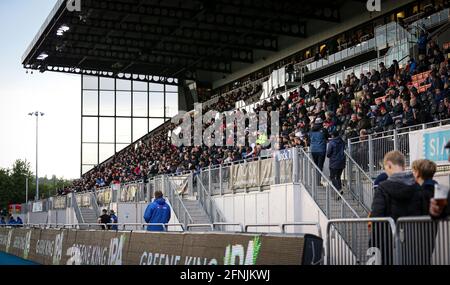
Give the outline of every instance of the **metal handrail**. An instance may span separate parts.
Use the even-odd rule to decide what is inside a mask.
[[[179,204],[184,212],[183,216],[186,216],[188,219],[189,220],[184,222],[187,224],[189,224],[193,222],[192,216],[190,214],[184,204],[182,200],[178,194],[172,187],[172,181],[168,180],[168,185],[170,196],[171,197],[173,197]],[[166,181],[166,177],[163,176],[163,180],[162,182]],[[170,201],[171,204],[173,204],[173,201]],[[181,213],[175,213],[178,215]],[[175,208],[173,207],[174,208],[173,210],[175,211]]]
[[[204,195],[205,195],[207,202],[211,203],[215,203],[214,202],[211,196],[206,189],[201,180],[198,176],[197,178],[197,182],[200,185]],[[216,213],[220,221],[225,221],[224,215],[222,213],[217,207],[214,207]],[[208,213],[206,214],[211,215],[211,221],[214,222],[214,213]],[[206,210],[204,211],[207,212],[205,207],[202,203],[202,207]]]
[[[212,224],[189,224],[186,226],[186,230],[189,231],[190,231],[191,228],[207,228],[207,227],[211,228],[212,231],[214,231],[214,225]]]
[[[347,206],[354,215],[359,218],[359,216],[356,212],[350,205],[343,196],[334,186],[332,183],[317,166],[312,159],[304,149],[300,149],[300,151],[307,159],[312,166],[314,170],[318,172],[319,174],[325,181],[340,199],[341,202],[344,203],[343,205]]]
[[[351,161],[353,165],[355,165],[358,171],[362,173],[363,173],[363,174],[368,180],[372,182],[373,185],[374,181],[373,180],[361,167],[353,158],[346,150],[345,153],[345,154],[350,161]]]
[[[281,224],[246,224],[244,227],[246,233],[250,232],[247,230],[250,228],[256,228],[260,227],[271,228],[278,227],[283,234],[283,225]]]
[[[240,223],[213,223],[214,230],[216,227],[223,226],[239,226],[240,230],[240,232],[244,232],[244,225]]]

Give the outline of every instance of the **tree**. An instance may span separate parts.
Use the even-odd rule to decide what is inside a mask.
[[[35,177],[32,173],[30,163],[25,160],[16,160],[11,169],[6,169],[0,168],[0,208],[7,208],[9,204],[20,204],[25,203],[26,197],[26,180],[28,177],[29,185],[29,191],[28,196],[29,200],[33,200],[36,193],[35,189],[36,187]],[[63,178],[57,178],[56,176],[52,176],[51,180],[46,177],[39,179],[40,196],[43,198],[47,198],[53,196],[57,193],[57,189],[62,189],[65,187],[72,185],[73,181],[67,180]]]

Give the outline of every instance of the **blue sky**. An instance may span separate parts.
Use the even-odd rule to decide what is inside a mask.
[[[0,135],[0,167],[10,167],[16,159],[27,159],[32,165],[33,172],[35,168],[35,120],[26,115],[30,112],[38,110],[47,114],[40,122],[39,176],[54,175],[67,178],[78,178],[80,169],[80,76],[59,73],[42,73],[27,74],[21,64],[21,57],[55,4],[57,0],[0,0]]]

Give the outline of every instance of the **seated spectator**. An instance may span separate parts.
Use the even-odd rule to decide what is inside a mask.
[[[381,132],[384,131],[388,130],[388,128],[394,124],[394,122],[391,116],[387,111],[385,107],[381,107],[380,112],[380,119],[378,122],[377,127],[378,125],[377,131]]]
[[[403,121],[403,125],[406,127],[415,125],[415,118],[414,113],[410,105],[409,101],[405,101],[403,104],[403,118],[402,116]]]

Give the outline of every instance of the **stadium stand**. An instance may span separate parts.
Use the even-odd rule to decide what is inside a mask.
[[[286,234],[286,227],[299,225],[285,223],[287,219],[313,217],[318,220],[318,235],[323,234],[327,249],[326,264],[449,264],[444,249],[439,248],[433,257],[429,254],[421,259],[413,253],[412,262],[404,257],[411,251],[411,227],[419,224],[424,229],[433,223],[429,217],[416,219],[369,218],[375,191],[374,178],[382,169],[382,165],[376,165],[389,150],[399,149],[405,152],[408,165],[411,156],[408,142],[403,138],[397,142],[397,133],[413,131],[418,127],[448,124],[450,117],[450,43],[442,43],[443,34],[448,33],[449,1],[439,1],[439,5],[424,6],[418,5],[410,18],[393,16],[399,21],[380,24],[371,21],[347,32],[318,42],[310,47],[235,81],[220,86],[214,96],[207,92],[198,98],[203,104],[204,113],[211,110],[233,113],[249,127],[248,114],[279,111],[280,117],[280,134],[258,133],[258,143],[240,147],[174,146],[170,136],[179,130],[179,124],[167,122],[141,139],[85,174],[71,186],[59,192],[60,196],[41,201],[40,208],[46,210],[62,210],[72,205],[79,227],[91,227],[99,208],[109,208],[132,202],[136,209],[151,201],[155,191],[163,191],[170,202],[179,224],[171,225],[185,230],[198,226],[206,231],[220,229],[226,231],[231,226],[242,226],[242,219],[247,223],[243,232],[254,226],[258,232],[270,232],[273,227]],[[327,133],[337,133],[349,144],[345,153],[346,167],[343,176],[343,191],[338,191],[324,171],[311,159],[311,130],[324,128]],[[202,124],[204,130],[219,121],[224,133],[224,142],[237,144],[239,136],[226,137],[225,129],[238,129],[238,119],[228,125],[224,117],[219,116]],[[279,218],[278,212],[287,212],[282,223],[251,225],[245,219],[274,221]],[[448,241],[448,233],[442,230],[438,233],[431,230],[431,238],[421,239],[429,247],[435,237]],[[285,201],[283,211],[264,200],[279,196]],[[276,140],[275,152],[263,144],[274,136]],[[373,139],[392,141],[388,146],[375,144]],[[36,202],[24,205],[25,212],[31,211]],[[441,229],[448,229],[448,221],[439,222]],[[140,229],[138,225],[122,225],[127,229]],[[372,248],[384,250],[382,259]],[[290,193],[286,185],[299,191],[294,194]],[[190,120],[194,120],[194,111],[190,111]],[[394,246],[394,238],[399,246]],[[327,225],[320,224],[324,219]]]

